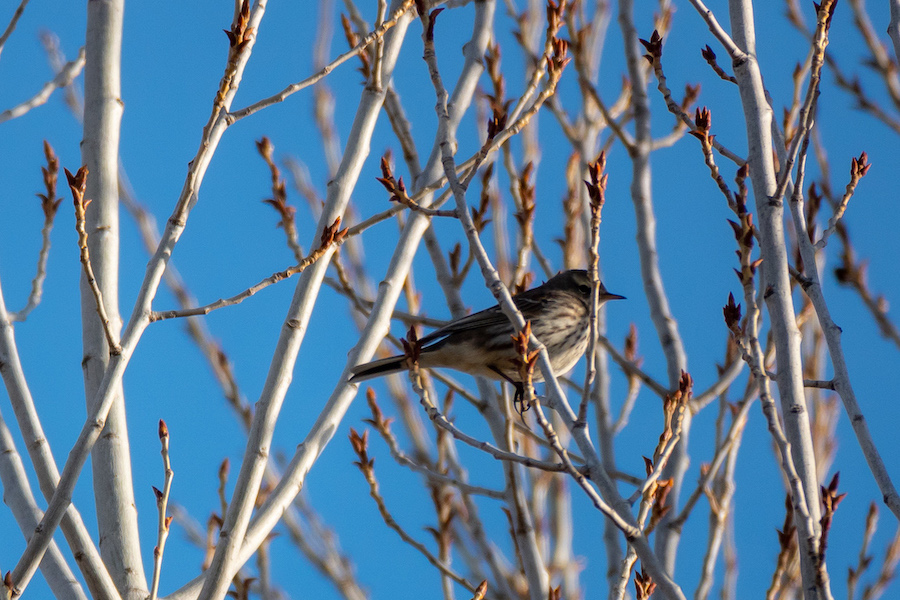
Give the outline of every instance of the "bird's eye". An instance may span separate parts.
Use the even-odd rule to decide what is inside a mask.
[[[579,286],[579,291],[584,294],[587,295],[591,293],[591,286],[582,284],[580,285]]]

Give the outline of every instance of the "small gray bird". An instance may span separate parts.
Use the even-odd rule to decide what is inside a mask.
[[[418,362],[422,368],[445,367],[473,375],[505,380],[515,384],[521,384],[512,337],[515,332],[511,322],[498,305],[454,321],[419,339],[421,350]],[[530,321],[532,332],[546,346],[555,375],[561,375],[571,370],[586,350],[588,343],[591,293],[592,285],[588,272],[584,270],[569,270],[556,275],[543,284],[514,296],[513,300],[526,321]],[[352,370],[351,382],[358,382],[407,369],[405,356],[399,355],[356,366]],[[599,304],[625,297],[620,295],[609,293],[601,283],[599,287]],[[538,382],[543,381],[543,374],[536,368],[533,379]]]

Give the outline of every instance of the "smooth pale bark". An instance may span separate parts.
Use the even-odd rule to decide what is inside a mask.
[[[82,161],[89,171],[86,195],[91,201],[86,214],[86,228],[92,265],[112,328],[117,337],[121,327],[118,305],[119,222],[118,213],[118,164],[119,134],[123,105],[120,95],[120,64],[124,0],[91,0],[88,4],[86,43],[84,133],[82,144]],[[93,485],[98,522],[101,555],[123,598],[141,598],[147,595],[147,587],[141,558],[136,506],[134,502],[129,446],[122,386],[117,384],[114,399],[102,433],[92,452]],[[96,311],[96,301],[83,274],[81,288],[84,387],[88,413],[94,412],[98,399],[96,394],[109,363],[109,350],[104,330]]]
[[[189,164],[185,182],[172,214],[169,218],[156,250],[148,263],[131,315],[123,331],[119,353],[112,355],[95,396],[95,407],[91,410],[67,458],[58,482],[39,525],[11,574],[12,581],[19,590],[23,590],[32,578],[43,555],[49,547],[53,535],[70,505],[74,488],[85,463],[101,434],[126,368],[143,333],[149,325],[153,300],[161,282],[168,262],[186,226],[191,208],[196,204],[200,188],[211,159],[229,123],[226,117],[240,82],[255,39],[252,35],[240,54],[227,66],[228,83],[215,105],[206,125],[195,157]],[[265,9],[265,1],[258,0],[247,24],[248,29],[256,31]]]
[[[44,498],[49,501],[55,491],[60,476],[35,406],[19,356],[12,323],[0,287],[0,374],[2,378],[30,459]],[[116,600],[119,594],[81,517],[74,504],[69,504],[61,521],[61,528],[79,567],[92,597],[97,600]],[[4,490],[12,489],[4,483]]]
[[[25,538],[31,535],[43,515],[34,498],[22,460],[16,449],[11,433],[0,415],[0,484],[4,490],[3,501],[10,509]],[[75,600],[86,600],[87,596],[66,563],[60,550],[55,543],[51,545],[40,564],[41,571],[54,595],[59,598],[71,598]]]
[[[331,256],[336,247],[331,246],[320,259],[301,274],[281,330],[264,387],[257,402],[244,456],[213,559],[198,596],[203,600],[220,599],[226,595],[232,578],[244,561],[240,556],[269,454],[271,442],[279,412],[290,384],[297,357]],[[314,240],[318,240],[323,230],[344,214],[370,148],[370,142],[387,87],[376,88],[369,84],[364,91],[339,169],[329,184],[327,200],[318,224]],[[389,81],[410,17],[407,11],[386,37],[383,61],[383,81]],[[323,447],[330,439],[334,429],[329,429],[321,443]],[[396,0],[389,9],[392,14],[404,3]],[[322,414],[329,412],[327,405]]]
[[[669,390],[677,391],[682,371],[687,371],[687,357],[677,323],[671,311],[660,270],[656,238],[656,218],[653,204],[650,156],[652,147],[651,116],[647,88],[646,65],[633,21],[634,2],[627,0],[620,3],[618,20],[623,34],[629,76],[632,84],[634,119],[634,144],[630,157],[632,161],[632,181],[630,190],[635,212],[642,281],[656,332],[665,355]],[[670,457],[662,476],[674,480],[667,501],[668,506],[677,507],[681,485],[689,463],[687,451],[691,421],[691,411],[685,411],[682,423],[681,440]],[[662,521],[656,532],[655,548],[670,576],[674,571],[680,532],[667,526],[673,509]]]
[[[745,60],[735,63],[735,73],[743,107],[748,139],[748,159],[755,203],[759,218],[760,250],[763,263],[761,287],[766,290],[765,298],[776,348],[776,381],[782,406],[785,435],[790,443],[793,463],[802,485],[812,531],[806,531],[806,525],[799,512],[795,513],[800,539],[800,557],[804,597],[811,600],[819,597],[815,557],[811,556],[821,533],[819,492],[808,410],[804,391],[800,338],[793,307],[784,228],[784,199],[772,197],[777,189],[771,135],[773,114],[767,100],[755,52],[755,27],[751,4],[745,0],[731,0],[730,13],[734,42],[745,54]]]

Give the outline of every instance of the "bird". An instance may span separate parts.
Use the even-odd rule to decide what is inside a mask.
[[[450,368],[461,372],[496,380],[506,380],[520,388],[522,384],[519,366],[519,357],[514,347],[512,337],[516,332],[510,320],[498,305],[453,321],[418,340],[420,350],[418,365],[424,368]],[[586,350],[588,343],[592,282],[587,270],[576,269],[561,272],[541,285],[513,296],[513,301],[526,321],[530,321],[532,332],[546,347],[554,373],[560,375],[571,370]],[[352,367],[349,382],[356,383],[384,375],[408,370],[406,355],[398,355]],[[598,290],[599,304],[625,297],[610,293],[600,282]],[[543,374],[537,369],[532,377],[535,382],[543,381]]]

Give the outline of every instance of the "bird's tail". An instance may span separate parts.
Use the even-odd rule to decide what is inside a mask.
[[[401,355],[378,360],[356,366],[351,369],[352,375],[348,381],[352,383],[355,383],[388,374],[403,371],[407,369],[405,356]]]

